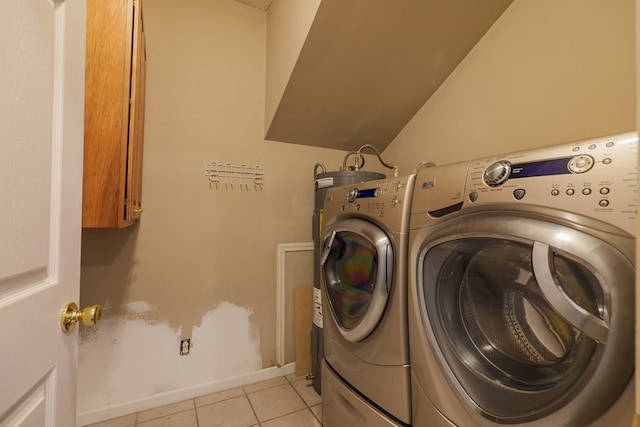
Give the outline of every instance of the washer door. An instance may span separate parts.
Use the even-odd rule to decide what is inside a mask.
[[[418,269],[418,291],[425,327],[437,347],[439,361],[451,377],[454,388],[475,412],[492,421],[507,424],[517,424],[558,415],[563,411],[576,412],[560,416],[549,425],[565,425],[568,421],[586,424],[596,418],[612,404],[629,381],[633,366],[634,266],[613,247],[596,238],[569,228],[530,219],[509,217],[476,222],[474,226],[486,230],[443,238],[423,246]],[[505,224],[501,234],[499,224]]]
[[[321,263],[327,300],[330,308],[331,315],[343,337],[350,342],[360,342],[372,332],[381,320],[386,306],[392,282],[392,271],[394,259],[391,241],[385,232],[377,226],[367,221],[358,219],[339,220],[334,226],[328,228],[324,236]]]

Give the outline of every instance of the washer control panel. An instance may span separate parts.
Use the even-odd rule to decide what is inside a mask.
[[[393,229],[399,229],[410,208],[414,175],[347,185],[329,189],[326,194],[324,205],[324,220],[344,214],[359,214],[378,219]]]
[[[471,161],[467,177],[465,206],[493,203],[524,203],[550,207],[599,219],[616,225],[635,235],[635,219],[637,215],[637,168],[638,138],[634,132],[501,156]]]

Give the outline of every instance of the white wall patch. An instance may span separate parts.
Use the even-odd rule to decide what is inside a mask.
[[[78,412],[84,412],[134,401],[150,395],[224,379],[260,370],[262,366],[258,328],[250,323],[251,309],[240,307],[228,302],[222,302],[203,316],[201,326],[193,326],[192,347],[189,355],[181,357],[177,351],[183,330],[170,327],[167,321],[151,322],[139,319],[112,318],[104,319],[89,340],[84,340],[79,347]],[[133,309],[146,309],[146,305],[135,303]]]

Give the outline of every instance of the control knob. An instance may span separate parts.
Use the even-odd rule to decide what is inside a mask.
[[[347,194],[347,198],[348,202],[352,203],[353,202],[357,199],[358,195],[358,189],[356,188],[352,188],[354,189],[349,190]]]
[[[495,187],[499,186],[505,182],[509,178],[511,171],[511,163],[505,160],[501,160],[492,164],[485,169],[483,173],[483,180],[485,184],[491,187]]]

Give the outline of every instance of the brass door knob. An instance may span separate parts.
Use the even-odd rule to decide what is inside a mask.
[[[101,307],[98,305],[89,306],[79,311],[76,302],[68,302],[63,310],[61,317],[61,327],[64,332],[67,333],[71,332],[77,323],[81,323],[90,326],[95,325],[100,321],[101,315]]]

